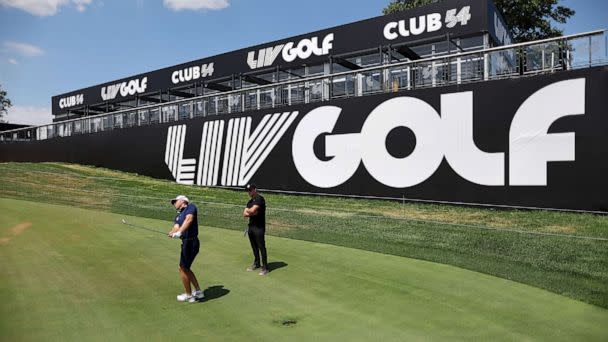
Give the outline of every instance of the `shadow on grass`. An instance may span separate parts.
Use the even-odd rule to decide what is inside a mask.
[[[225,286],[222,285],[217,285],[206,288],[204,291],[204,298],[200,300],[197,301],[200,302],[205,302],[220,298],[226,295],[230,292],[230,290],[223,287]]]
[[[278,269],[288,266],[288,264],[284,262],[280,261],[278,262],[272,262],[268,263],[268,271],[271,272]]]

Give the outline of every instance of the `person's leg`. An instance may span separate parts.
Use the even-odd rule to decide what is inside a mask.
[[[204,293],[201,289],[198,282],[196,277],[192,271],[193,270],[189,269],[188,272],[189,281],[191,282],[195,289],[195,291],[191,292],[192,294],[192,299],[189,300],[190,302],[195,301],[202,300],[204,297]]]
[[[265,230],[260,228],[256,228],[255,231],[255,236],[256,244],[259,250],[260,250],[262,261],[262,267],[267,270],[267,252],[265,244]]]
[[[180,277],[181,279],[187,295],[190,295],[192,291],[191,292],[191,287],[190,283],[191,281],[188,272],[192,272],[190,270],[186,269],[182,266],[179,267]]]
[[[200,291],[200,287],[196,277],[192,270],[188,269],[189,270],[185,270],[189,283],[191,283],[195,290]]]
[[[199,250],[199,244],[198,240],[194,240],[190,241],[182,241],[181,252],[180,265],[179,269],[180,273],[180,277],[184,286],[187,295],[190,295],[192,293],[191,284],[195,285],[196,290],[200,290],[197,279],[196,278],[190,269],[191,266]]]
[[[193,262],[199,251],[200,245],[200,243],[198,239],[194,239],[196,240],[190,241],[191,245],[189,249],[190,252],[188,256],[190,265],[191,266]],[[189,282],[194,286],[195,290],[200,291],[200,287],[196,277],[192,271],[190,267],[186,270],[189,280]]]
[[[255,228],[250,226],[248,234],[254,257],[254,264],[255,268],[260,267],[260,261],[259,250],[258,245],[256,241]]]

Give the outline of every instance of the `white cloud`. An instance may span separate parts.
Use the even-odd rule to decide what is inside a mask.
[[[17,53],[24,56],[29,57],[41,56],[45,52],[40,48],[31,44],[8,41],[7,40],[4,44],[5,49],[11,52]]]
[[[0,0],[0,4],[4,6],[20,9],[34,15],[41,16],[50,16],[55,15],[60,7],[68,3],[68,0],[46,0],[42,1],[32,0]]]
[[[18,63],[17,60],[16,60],[13,58],[9,58],[8,61],[8,63],[15,65],[19,64]]]
[[[79,12],[83,12],[86,10],[86,6],[91,4],[92,0],[73,0],[73,2]]]
[[[78,11],[83,12],[86,8],[87,5],[91,4],[92,0],[0,0],[0,5],[19,9],[34,15],[42,17],[55,15],[62,6],[70,5],[74,5]]]
[[[168,8],[175,11],[186,10],[219,10],[225,8],[229,6],[229,0],[163,0],[164,5]]]
[[[16,105],[8,108],[8,114],[2,117],[8,123],[20,124],[37,125],[41,125],[51,123],[52,121],[51,109],[47,107],[23,106]]]

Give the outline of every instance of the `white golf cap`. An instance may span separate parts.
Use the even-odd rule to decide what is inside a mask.
[[[177,196],[173,199],[170,200],[171,204],[174,204],[176,201],[181,200],[182,200],[189,203],[189,199],[185,196],[183,195],[179,195]]]

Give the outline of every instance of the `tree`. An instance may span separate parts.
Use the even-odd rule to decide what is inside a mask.
[[[1,84],[0,87],[0,122],[4,122],[3,117],[3,116],[7,114],[8,110],[8,108],[12,106],[11,100],[7,98],[7,93],[6,91],[2,89]]]
[[[563,31],[552,26],[552,20],[558,23],[565,23],[569,18],[575,14],[575,11],[567,7],[558,5],[559,0],[494,0],[495,5],[502,13],[514,39],[517,42],[523,42],[553,37],[562,35]],[[388,14],[429,4],[441,1],[442,0],[391,0],[388,6],[383,9],[383,14]]]
[[[433,3],[439,2],[441,0],[391,0],[388,6],[383,9],[383,14],[388,14],[397,12],[418,7],[426,5]]]

